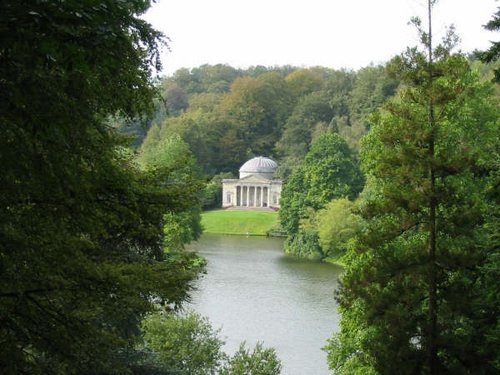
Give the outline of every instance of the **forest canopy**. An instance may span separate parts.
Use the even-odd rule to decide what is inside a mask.
[[[324,68],[266,67],[254,67],[246,70],[236,69],[226,65],[205,65],[192,69],[180,69],[170,77],[163,79],[160,88],[164,102],[158,100],[154,116],[147,126],[149,132],[144,136],[144,128],[138,123],[131,127],[122,122],[119,126],[121,130],[134,136],[137,144],[144,148],[174,134],[179,135],[189,146],[203,170],[209,177],[221,173],[235,173],[242,164],[251,157],[265,155],[279,160],[282,167],[282,176],[286,177],[304,158],[315,138],[329,131],[338,132],[355,152],[359,149],[359,140],[367,131],[367,116],[396,91],[399,82],[388,76],[383,66],[371,66],[361,69],[357,72]]]

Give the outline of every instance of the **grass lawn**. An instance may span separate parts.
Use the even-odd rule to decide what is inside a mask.
[[[277,222],[278,217],[278,213],[271,211],[220,210],[206,211],[202,215],[202,223],[205,233],[220,234],[243,235],[266,235],[267,231]]]

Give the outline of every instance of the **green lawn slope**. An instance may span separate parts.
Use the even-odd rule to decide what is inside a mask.
[[[266,235],[268,232],[278,220],[278,213],[273,211],[243,210],[214,210],[202,213],[202,223],[205,233],[220,234],[243,235]]]

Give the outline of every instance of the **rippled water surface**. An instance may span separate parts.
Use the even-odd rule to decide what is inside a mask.
[[[221,328],[221,334],[226,342],[226,351],[232,354],[237,348],[240,342],[245,341],[252,347],[258,341],[263,341],[265,346],[275,347],[283,365],[282,375],[329,375],[326,362],[326,353],[321,350],[332,333],[338,330],[338,315],[334,298],[334,292],[337,287],[337,279],[341,269],[332,265],[305,261],[285,256],[282,252],[282,240],[259,237],[205,235],[191,247],[208,260],[207,273],[198,283],[198,289],[193,296],[192,306],[196,311],[209,318],[213,326]]]

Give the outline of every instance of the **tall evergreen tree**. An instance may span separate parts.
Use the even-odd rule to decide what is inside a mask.
[[[498,312],[497,299],[491,298],[487,303],[490,313],[480,312],[486,306],[477,304],[484,269],[495,250],[488,244],[488,218],[496,203],[486,194],[498,159],[498,106],[490,102],[491,87],[480,83],[464,56],[450,53],[455,36],[450,32],[440,46],[433,48],[431,20],[433,1],[428,1],[429,30],[422,30],[420,19],[413,20],[419,29],[425,50],[411,49],[393,61],[391,67],[404,84],[397,97],[386,104],[372,119],[373,128],[363,142],[362,159],[370,186],[362,212],[367,221],[367,228],[349,254],[350,263],[342,279],[342,286],[338,298],[342,313],[341,332],[329,341],[329,365],[341,375],[361,371],[384,374],[486,374],[498,371],[498,349],[491,346],[490,336],[498,331],[498,319],[491,310]]]

